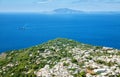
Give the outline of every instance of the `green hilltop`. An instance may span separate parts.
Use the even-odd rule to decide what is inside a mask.
[[[15,50],[7,52],[4,52],[0,54],[0,77],[82,77],[99,76],[104,76],[105,73],[105,76],[115,76],[120,77],[120,61],[119,63],[120,57],[120,52],[119,50],[107,47],[93,46],[81,43],[78,42],[70,39],[62,38],[56,38],[58,39],[51,40],[45,43],[28,48],[23,49],[19,50]],[[114,59],[116,60],[113,60]]]

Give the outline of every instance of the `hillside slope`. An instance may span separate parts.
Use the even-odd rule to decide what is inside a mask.
[[[77,42],[70,39],[58,38],[57,39],[49,41],[40,45],[36,45],[36,46],[24,49],[19,50],[15,50],[7,52],[0,54],[0,77],[92,77],[100,76],[103,77],[103,76],[110,77],[120,77],[120,50],[104,47],[93,46]]]

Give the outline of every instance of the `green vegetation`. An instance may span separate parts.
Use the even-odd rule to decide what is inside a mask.
[[[74,74],[74,77],[86,77],[86,72],[82,71],[83,72],[79,72],[76,74]]]
[[[107,64],[107,62],[100,60],[95,61],[99,64],[103,64],[108,66],[112,66],[117,63],[109,62]]]
[[[66,39],[58,38],[57,39],[46,42],[48,43],[43,43],[43,44],[28,48],[19,50],[17,50],[6,52],[6,54],[2,54],[2,58],[0,55],[0,69],[2,69],[0,73],[0,76],[8,77],[8,75],[9,75],[13,76],[12,75],[16,77],[20,76],[23,77],[35,77],[34,71],[39,70],[39,69],[44,67],[46,64],[50,65],[50,69],[51,68],[59,62],[61,58],[68,57],[72,57],[72,53],[70,53],[67,51],[67,47],[69,47],[69,49],[71,49],[78,45],[79,45],[81,44],[75,41]],[[70,64],[64,63],[65,67],[66,66]],[[77,63],[77,61],[74,60],[72,61]],[[50,52],[50,54],[46,54],[49,52]],[[56,50],[57,48],[58,50],[58,51]]]
[[[73,57],[71,62],[77,64],[78,66],[78,61],[74,58]]]
[[[58,39],[47,41],[49,42],[44,43],[40,45],[37,45],[32,47],[19,50],[7,51],[9,52],[1,53],[0,56],[0,77],[36,77],[36,76],[35,72],[46,66],[44,65],[49,65],[50,69],[51,69],[59,62],[63,59],[70,59],[71,63],[76,65],[81,68],[84,66],[84,62],[86,61],[86,62],[93,59],[96,56],[100,56],[105,55],[103,56],[113,55],[113,53],[109,53],[106,51],[102,53],[98,52],[103,49],[102,48],[102,47],[97,46],[93,46],[85,44],[80,43],[76,41],[71,40],[62,38],[56,38]],[[72,49],[76,49],[74,48],[79,48],[80,50],[80,52],[82,52],[82,50],[87,51],[92,49],[95,52],[93,53],[94,52],[87,53],[87,54],[91,55],[86,57],[83,59],[87,59],[85,61],[80,60],[73,55],[75,55],[72,50]],[[101,60],[97,60],[96,63],[100,64],[109,65],[107,66],[112,66],[116,63],[111,62],[107,63],[107,62]],[[86,72],[84,71],[80,72],[79,70],[79,72],[73,75],[75,77],[85,77]],[[68,62],[64,62],[63,65],[65,67],[69,67],[70,63]],[[75,72],[77,68],[70,68],[68,70]],[[84,53],[81,53],[77,56],[78,58],[80,55],[84,55]],[[120,55],[120,52],[117,52],[116,55]],[[93,68],[88,67],[88,69],[92,69],[93,71]],[[85,56],[81,56],[81,59],[83,57]],[[120,64],[118,67],[120,68]],[[53,76],[55,76],[54,73]]]
[[[69,66],[69,63],[64,62],[63,65],[64,66]]]

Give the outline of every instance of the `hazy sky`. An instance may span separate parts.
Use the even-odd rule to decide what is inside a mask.
[[[67,8],[76,9],[84,11],[120,11],[120,0],[0,0],[0,12],[34,12],[47,11],[52,10],[58,8]]]

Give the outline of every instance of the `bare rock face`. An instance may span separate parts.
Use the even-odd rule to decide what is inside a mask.
[[[0,59],[5,59],[6,57],[6,53],[1,53],[0,55]]]

